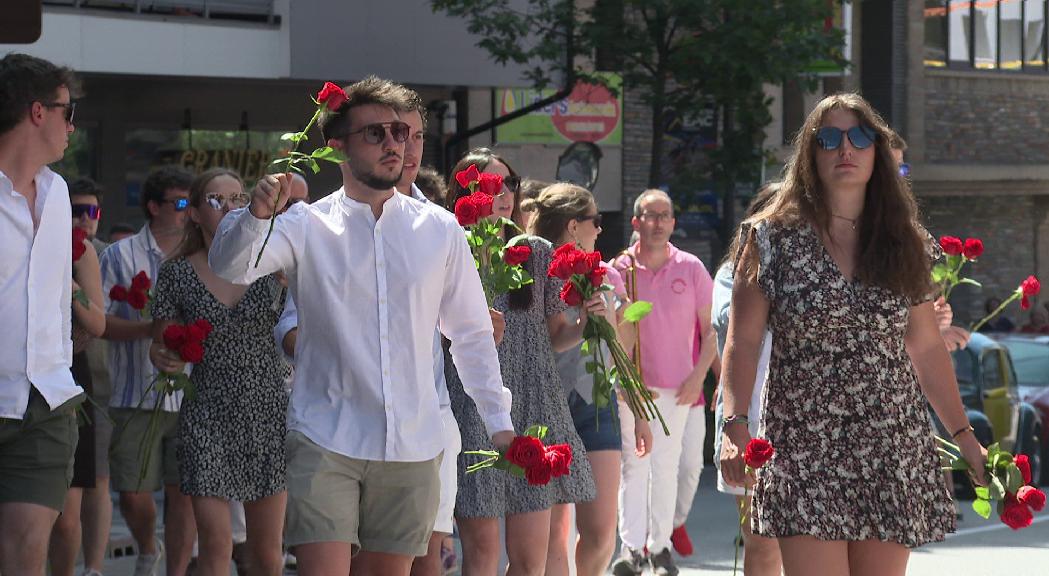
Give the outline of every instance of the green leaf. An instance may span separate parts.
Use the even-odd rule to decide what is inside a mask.
[[[320,160],[325,160],[335,162],[342,162],[346,160],[345,156],[340,150],[328,146],[315,149],[310,157]]]
[[[308,138],[306,134],[299,132],[289,132],[281,135],[280,140],[284,141],[299,142]]]
[[[989,500],[989,491],[987,487],[981,486],[974,486],[974,493],[978,499]]]
[[[309,160],[309,165],[313,172],[315,174],[319,173],[320,169],[320,165],[319,164],[315,159],[311,158]]]
[[[651,302],[643,301],[637,301],[628,306],[624,313],[624,319],[629,322],[633,323],[637,323],[651,312],[653,308],[653,304]]]
[[[946,266],[942,263],[937,263],[932,270],[932,279],[934,283],[939,283],[943,281],[948,274],[948,270]]]
[[[546,435],[548,431],[548,426],[536,424],[529,427],[524,433],[524,435],[540,439],[543,439]]]
[[[989,489],[989,495],[992,500],[1003,500],[1006,495],[1005,487],[996,475],[992,474],[990,478]]]
[[[991,513],[991,505],[989,501],[985,499],[977,499],[973,501],[972,507],[974,511],[984,519],[988,519]]]
[[[1024,485],[1022,474],[1020,470],[1015,463],[1009,463],[1007,469],[1006,487],[1009,493],[1016,494],[1020,488]]]
[[[974,280],[967,278],[962,278],[957,282],[960,284],[967,284],[972,285],[978,287],[982,287],[982,284]]]

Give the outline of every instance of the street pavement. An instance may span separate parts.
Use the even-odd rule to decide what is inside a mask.
[[[1013,531],[995,519],[984,520],[972,512],[969,502],[962,502],[963,517],[957,533],[950,535],[945,542],[928,545],[914,551],[909,562],[908,576],[1049,576],[1049,509],[1035,515],[1034,524],[1028,529]],[[731,574],[733,567],[733,543],[736,533],[736,511],[733,498],[716,492],[714,468],[709,465],[704,471],[687,526],[696,549],[695,555],[687,558],[677,558],[682,576]],[[119,512],[115,510],[111,549],[133,554],[133,543]],[[132,576],[135,557],[107,558],[105,576]],[[295,575],[290,569],[286,574]]]

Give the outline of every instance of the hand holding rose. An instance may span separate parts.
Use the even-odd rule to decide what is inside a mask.
[[[252,215],[259,219],[270,219],[274,213],[279,213],[284,207],[290,197],[292,179],[290,174],[269,174],[259,180],[253,191],[249,209]]]

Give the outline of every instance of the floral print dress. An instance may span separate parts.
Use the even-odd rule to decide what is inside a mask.
[[[759,259],[758,283],[770,303],[768,321],[774,347],[762,400],[763,424],[761,434],[775,445],[775,457],[758,473],[751,523],[755,533],[772,538],[807,534],[823,540],[876,540],[896,542],[911,547],[940,540],[955,527],[954,508],[941,474],[926,403],[903,342],[912,302],[884,288],[845,279],[812,226],[803,221],[796,224],[761,222],[743,231],[756,246]],[[930,252],[939,251],[930,238]]]

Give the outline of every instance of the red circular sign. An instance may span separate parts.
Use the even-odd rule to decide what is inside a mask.
[[[596,142],[602,140],[614,131],[620,118],[620,102],[604,86],[579,82],[561,106],[555,106],[551,118],[553,124],[560,134],[570,141],[579,141]]]

